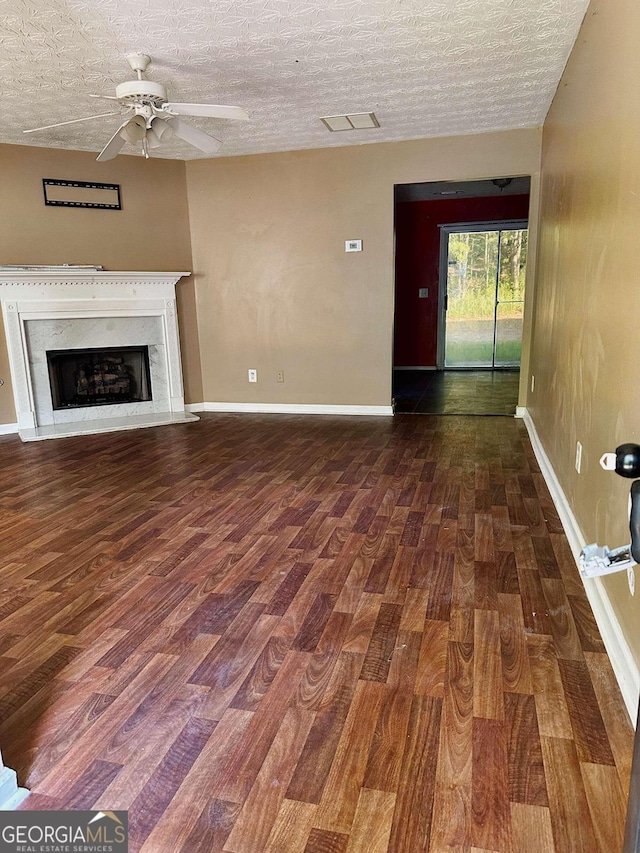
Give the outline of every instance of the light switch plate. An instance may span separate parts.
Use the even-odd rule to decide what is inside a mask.
[[[356,239],[354,240],[349,240],[345,241],[345,252],[362,252],[362,239]]]

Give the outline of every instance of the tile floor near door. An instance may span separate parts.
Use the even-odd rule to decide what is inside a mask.
[[[496,851],[500,853],[615,853],[621,846],[633,732],[559,520],[533,456],[523,424],[512,417],[357,418],[207,415],[197,424],[25,444],[10,436],[0,439],[1,622],[0,629],[0,744],[6,761],[32,791],[23,809],[129,809],[130,853],[394,853]]]
[[[519,370],[453,370],[439,371],[393,370],[393,392],[394,404],[396,413],[478,415],[515,415],[518,400]]]

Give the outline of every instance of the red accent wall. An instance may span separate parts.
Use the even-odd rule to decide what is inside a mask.
[[[396,261],[395,276],[394,366],[436,366],[439,276],[440,224],[528,218],[529,195],[511,195],[487,197],[397,203],[395,209]],[[418,290],[425,287],[429,289],[429,298],[419,299]]]

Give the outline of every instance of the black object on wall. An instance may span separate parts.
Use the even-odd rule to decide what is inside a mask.
[[[43,187],[45,206],[58,206],[118,210],[122,210],[120,190],[120,186],[116,184],[50,179],[43,179]]]

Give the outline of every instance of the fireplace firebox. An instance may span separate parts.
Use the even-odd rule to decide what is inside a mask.
[[[81,349],[54,350],[46,352],[53,405],[54,410],[84,407],[143,402],[152,400],[148,345]]]

